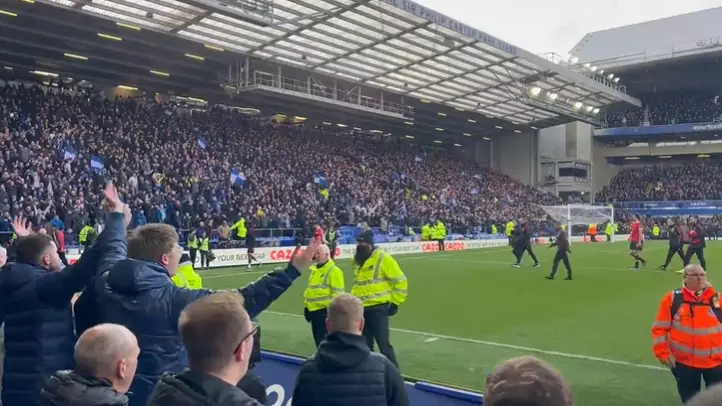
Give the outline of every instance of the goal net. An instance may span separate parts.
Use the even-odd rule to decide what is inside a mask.
[[[598,234],[603,234],[607,222],[614,223],[614,208],[610,206],[604,206],[580,205],[540,206],[546,213],[556,221],[567,226],[567,230],[570,236],[574,233],[577,234],[586,234],[587,229],[590,224],[597,224]],[[614,240],[614,232],[612,232],[612,240]]]

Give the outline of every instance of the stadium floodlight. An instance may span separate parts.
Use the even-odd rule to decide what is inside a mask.
[[[579,60],[579,58],[575,56],[572,56],[570,59],[570,63],[572,64],[576,64]]]
[[[600,75],[603,75],[605,71],[606,70],[602,69],[598,72]]]
[[[467,119],[468,122],[472,123],[476,123],[476,120],[471,119]]]
[[[463,133],[464,136],[471,137],[471,134],[469,133]]]
[[[540,94],[541,90],[541,88],[537,86],[536,86],[529,89],[529,93],[531,97],[536,97]]]
[[[405,135],[405,138],[410,139],[414,139],[415,137],[411,135]]]
[[[593,107],[591,106],[585,106],[585,108],[584,108],[587,113],[591,112],[593,109]]]
[[[614,83],[618,83],[620,79],[619,77],[615,77],[613,80]]]
[[[456,147],[460,147],[463,145],[456,143],[452,144]]]
[[[553,92],[549,92],[547,95],[547,96],[551,101],[555,101],[558,97],[558,94]]]
[[[573,105],[573,106],[575,110],[579,110],[583,107],[583,103],[579,102],[575,102]]]
[[[588,62],[583,65],[583,66],[588,69],[591,68],[591,63]]]
[[[488,137],[482,137],[482,139],[487,141],[491,141],[492,140]]]
[[[503,126],[495,125],[495,128],[500,129],[500,130],[503,129]]]
[[[598,68],[596,67],[598,66],[593,66],[589,69],[593,72],[596,72]]]
[[[577,204],[571,205],[547,206],[540,206],[546,213],[556,221],[567,226],[567,232],[571,238],[575,230],[573,226],[584,226],[581,233],[586,234],[586,230],[589,224],[596,224],[600,225],[608,222],[614,223],[614,208],[612,205],[606,206],[601,206]],[[612,241],[614,241],[614,231],[612,231]]]
[[[607,77],[610,81],[614,76],[614,74],[611,73],[607,75]]]
[[[597,114],[599,113],[600,109],[598,108],[594,108],[592,111],[592,113],[596,115]]]
[[[434,140],[434,143],[440,144],[443,142],[439,140]]]
[[[34,71],[29,72],[31,73],[40,76],[48,77],[52,77],[54,78],[60,76],[56,73],[49,72],[36,70]]]

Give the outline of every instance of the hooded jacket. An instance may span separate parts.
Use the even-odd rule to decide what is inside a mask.
[[[293,396],[293,406],[407,406],[409,403],[402,376],[396,367],[384,356],[370,351],[363,336],[339,332],[334,332],[329,334],[319,347],[315,356],[305,361],[297,378]]]
[[[110,213],[108,217],[108,225],[95,246],[84,252],[79,261],[59,272],[54,272],[34,264],[8,263],[0,273],[0,321],[5,323],[5,352],[3,378],[2,404],[30,406],[35,405],[43,384],[55,371],[74,368],[73,354],[76,338],[74,330],[71,300],[74,294],[82,290],[92,279],[98,271],[109,268],[126,254],[126,237],[123,213]]]
[[[93,377],[87,377],[81,376],[72,371],[58,371],[48,379],[40,394],[39,406],[128,406],[128,400],[127,396],[118,392],[114,389],[109,381]]]
[[[95,286],[98,303],[96,308],[102,309],[99,322],[120,324],[130,329],[138,339],[141,350],[136,373],[129,396],[131,406],[145,406],[149,395],[164,372],[180,373],[188,366],[186,354],[178,328],[178,321],[182,310],[192,301],[215,292],[207,289],[193,290],[178,287],[172,282],[166,269],[157,263],[128,259],[119,262],[105,275],[96,282]],[[294,280],[300,276],[300,272],[290,264],[285,270],[271,272],[255,282],[237,290],[244,298],[244,305],[251,318],[255,317],[289,288]]]
[[[189,371],[177,375],[167,374],[163,376],[148,400],[147,406],[262,406],[258,402],[250,397],[240,389],[213,376]]]

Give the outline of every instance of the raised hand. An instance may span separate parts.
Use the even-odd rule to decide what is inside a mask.
[[[301,270],[308,268],[312,264],[312,260],[319,251],[320,247],[324,243],[319,239],[313,238],[303,253],[298,253],[291,258],[291,263],[296,269]]]
[[[124,206],[123,204],[123,210],[126,229],[128,227],[132,219],[132,213],[129,205],[125,204]]]
[[[23,237],[31,234],[29,221],[22,216],[17,216],[19,217],[15,217],[12,223],[13,230],[18,237]]]
[[[108,183],[105,188],[103,192],[104,198],[103,204],[108,211],[118,213],[124,213],[124,205],[119,196],[116,187],[112,183]]]

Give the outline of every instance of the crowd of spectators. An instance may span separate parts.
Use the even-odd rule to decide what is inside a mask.
[[[652,125],[659,125],[712,122],[722,117],[722,102],[716,94],[667,94],[665,95],[656,95],[642,98],[643,107],[608,113],[606,118],[608,127],[635,127],[645,125],[647,121]]]
[[[719,200],[722,196],[722,164],[711,162],[696,162],[678,166],[666,165],[659,165],[640,168],[632,168],[624,169],[614,176],[608,185],[604,187],[597,195],[597,201],[618,202],[633,201]]]
[[[216,108],[203,112],[181,113],[168,106],[118,98],[114,100],[51,88],[8,85],[0,89],[0,213],[5,221],[0,221],[0,232],[9,230],[10,217],[22,213],[37,225],[52,219],[58,227],[73,230],[73,236],[86,224],[94,224],[98,210],[97,191],[106,180],[113,180],[133,211],[133,228],[148,223],[168,223],[180,229],[235,221],[241,216],[255,220],[258,228],[294,228],[317,222],[341,224],[390,224],[419,226],[432,218],[442,218],[448,227],[466,227],[523,216],[529,219],[544,218],[544,213],[536,204],[555,204],[558,198],[531,188],[503,174],[479,169],[477,165],[441,149],[425,149],[397,140],[331,132],[304,126],[281,125]],[[97,157],[104,169],[90,170],[92,157]],[[238,170],[235,183],[229,180],[233,168]]]

